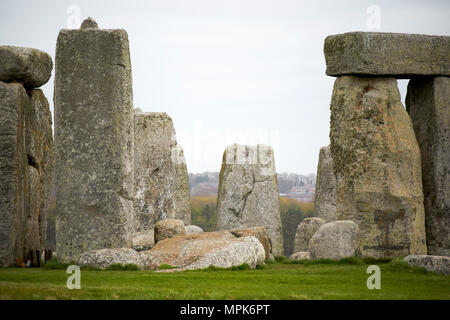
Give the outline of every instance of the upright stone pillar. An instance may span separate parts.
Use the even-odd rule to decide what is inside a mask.
[[[48,102],[41,89],[33,89],[28,92],[30,99],[30,108],[26,108],[25,117],[26,143],[29,177],[29,203],[27,219],[26,223],[25,252],[32,250],[43,250],[45,245],[47,226],[47,214],[53,174],[54,160],[54,151],[52,125],[52,118]]]
[[[316,216],[328,222],[337,220],[336,215],[336,180],[334,174],[334,166],[330,146],[327,146],[320,149],[315,188],[314,205],[314,209]]]
[[[428,253],[432,255],[441,255],[450,256],[450,77],[417,77],[410,80],[406,100],[406,106],[411,118],[422,156],[422,176],[424,195],[424,201],[426,221],[426,232]]]
[[[15,258],[25,258],[23,250],[25,238],[25,227],[29,204],[29,176],[25,140],[24,110],[31,105],[25,90],[21,84],[17,83],[5,83],[0,81],[0,133],[1,137],[0,142],[0,150],[1,150],[0,161],[0,265],[7,266],[14,263]]]
[[[61,30],[57,40],[54,102],[55,106],[56,186],[56,208],[57,212],[56,233],[56,248],[60,261],[75,261],[82,252],[94,249],[126,247],[131,246],[130,240],[133,222],[133,123],[131,67],[127,32],[121,29],[100,29],[92,19],[86,19],[79,30]]]
[[[219,186],[217,204],[217,230],[239,229],[260,226],[264,226],[271,241],[273,255],[282,256],[284,252],[283,248],[282,231],[279,204],[279,195],[273,148],[264,145],[250,146],[234,144],[226,148],[219,177]]]
[[[365,256],[388,257],[410,254],[422,254],[427,252],[425,241],[425,217],[423,203],[423,189],[425,194],[426,214],[429,248],[440,248],[433,252],[448,253],[448,221],[443,212],[448,212],[448,191],[448,180],[444,162],[448,164],[448,153],[442,150],[448,149],[448,111],[443,106],[448,106],[448,82],[443,79],[430,81],[431,77],[450,77],[450,36],[369,32],[352,32],[328,36],[325,40],[324,51],[327,68],[325,74],[338,77],[335,83],[331,107],[331,148],[337,181],[337,195],[336,202],[338,219],[351,219],[358,223],[361,231],[361,254]],[[411,120],[401,104],[395,78],[412,78],[407,101],[419,144],[416,139]],[[446,160],[439,160],[446,155]],[[445,250],[442,243],[447,243]],[[422,189],[422,175],[424,184]]]
[[[191,215],[190,208],[190,199],[187,168],[181,146],[177,144],[175,131],[172,120],[166,113],[151,112],[145,113],[135,108],[134,118],[135,134],[135,156],[134,160],[135,182],[135,232],[144,232],[153,228],[156,222],[163,219],[181,219],[186,225],[190,224]]]
[[[0,265],[5,266],[23,261],[30,250],[43,250],[46,237],[46,216],[53,166],[53,143],[51,114],[47,100],[41,90],[34,88],[46,83],[50,77],[53,64],[50,56],[46,53],[36,49],[10,46],[0,46],[0,200]]]
[[[330,132],[331,148],[337,185],[336,203],[338,220],[351,220],[357,223],[360,229],[360,254],[365,257],[381,258],[415,254],[426,254],[423,196],[421,178],[421,170],[420,151],[414,133],[411,121],[400,100],[400,95],[395,78],[366,78],[351,76],[341,76],[336,79],[331,104],[331,127]]]

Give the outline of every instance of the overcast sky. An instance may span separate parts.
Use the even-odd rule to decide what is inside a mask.
[[[146,111],[163,111],[168,113],[174,121],[178,141],[183,146],[189,172],[219,171],[225,146],[233,143],[248,144],[265,143],[275,148],[277,172],[316,173],[319,148],[329,144],[329,107],[334,79],[325,75],[325,62],[323,54],[323,42],[327,35],[353,31],[397,32],[450,35],[450,1],[307,1],[285,0],[225,0],[75,1],[50,1],[0,0],[0,45],[14,45],[38,48],[48,53],[54,58],[57,35],[61,28],[79,28],[79,21],[89,16],[94,17],[101,28],[124,28],[128,33],[131,53],[133,84],[134,106]],[[53,110],[53,76],[43,88]],[[398,85],[404,99],[407,80],[401,80]]]

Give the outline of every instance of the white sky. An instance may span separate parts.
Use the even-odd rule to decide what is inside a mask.
[[[131,54],[133,82],[134,106],[146,111],[163,111],[168,113],[174,121],[178,141],[183,146],[189,172],[218,171],[226,145],[234,143],[248,144],[265,143],[275,148],[277,172],[316,173],[319,148],[329,143],[329,107],[334,79],[325,75],[325,62],[323,54],[323,42],[327,35],[353,31],[397,32],[450,35],[450,1],[306,1],[284,0],[243,0],[75,1],[50,1],[0,0],[0,45],[14,45],[38,48],[49,53],[54,58],[57,35],[60,29],[71,27],[78,19],[73,7],[79,8],[81,20],[89,16],[94,17],[101,28],[123,28],[128,32]],[[370,30],[367,24],[370,15],[366,11],[371,4],[380,8],[380,28]],[[53,77],[43,88],[53,110]],[[398,84],[404,98],[407,81],[402,79]]]

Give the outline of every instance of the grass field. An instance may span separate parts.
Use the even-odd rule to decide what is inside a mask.
[[[44,268],[0,268],[0,299],[450,299],[450,277],[427,272],[419,268],[412,268],[401,261],[378,263],[381,270],[381,290],[369,290],[366,286],[366,281],[369,275],[366,271],[368,264],[358,260],[345,261],[334,263],[323,261],[295,264],[285,259],[276,263],[268,264],[257,270],[247,270],[243,267],[232,270],[216,270],[173,272],[135,271],[101,271],[86,269],[81,271],[81,290],[68,290],[66,286],[67,274],[64,266],[54,264]]]

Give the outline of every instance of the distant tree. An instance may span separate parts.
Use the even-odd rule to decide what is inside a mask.
[[[295,199],[289,198],[280,197],[280,211],[282,226],[283,238],[283,242],[284,252],[285,256],[289,256],[293,253],[295,236],[296,232],[298,226],[304,218],[310,217],[314,216],[314,207],[312,202],[302,202]]]
[[[216,225],[216,195],[211,195],[209,196],[195,196],[191,197],[191,223],[200,227],[205,231],[209,232],[211,231],[215,231]]]

